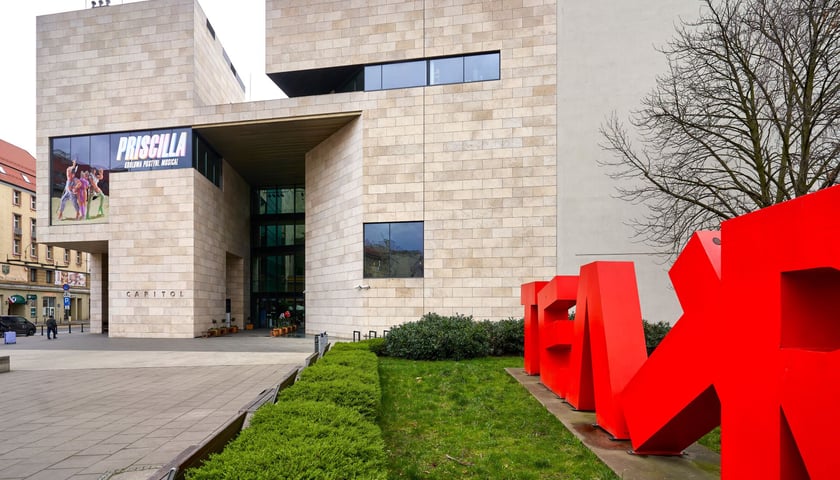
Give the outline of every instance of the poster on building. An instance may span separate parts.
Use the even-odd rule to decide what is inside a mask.
[[[56,271],[54,278],[55,285],[68,285],[70,288],[75,287],[86,287],[86,274],[82,273],[62,271]]]
[[[51,224],[56,225],[72,223],[102,223],[108,220],[110,192],[110,174],[117,172],[131,172],[192,167],[192,131],[188,128],[170,129],[52,138],[50,150],[50,184]]]

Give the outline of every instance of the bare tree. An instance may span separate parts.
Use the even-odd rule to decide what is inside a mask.
[[[641,147],[635,147],[625,125],[614,113],[601,128],[604,148],[615,154],[603,162],[612,177],[619,179],[620,197],[649,207],[646,216],[633,220],[639,236],[650,243],[673,253],[680,249],[696,229],[718,228],[721,221],[837,184],[840,171],[840,143],[838,139],[840,96],[840,0],[704,0],[699,20],[679,24],[675,37],[661,50],[668,58],[668,73],[657,78],[656,86],[629,119]]]

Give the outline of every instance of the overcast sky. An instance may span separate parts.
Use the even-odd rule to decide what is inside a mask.
[[[2,50],[4,67],[0,76],[0,139],[16,145],[35,155],[36,138],[35,127],[35,76],[36,44],[35,17],[41,15],[90,8],[90,0],[0,0],[0,43]],[[248,100],[259,100],[278,97],[283,95],[264,74],[264,54],[265,0],[198,0],[246,87]],[[111,0],[112,6],[143,0]]]

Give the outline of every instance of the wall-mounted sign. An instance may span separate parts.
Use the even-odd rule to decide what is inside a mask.
[[[51,225],[82,222],[97,223],[107,221],[109,210],[109,177],[113,171],[143,171],[192,167],[192,130],[188,128],[154,130],[55,138],[51,139],[50,154],[50,171]]]
[[[125,292],[127,298],[161,299],[184,298],[184,290],[129,290]]]

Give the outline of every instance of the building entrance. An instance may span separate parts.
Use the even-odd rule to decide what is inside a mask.
[[[251,257],[252,261],[251,270],[251,322],[258,328],[271,328],[280,326],[295,325],[299,334],[305,332],[305,313],[304,242],[305,234],[304,189],[301,185],[256,189],[251,208]]]

